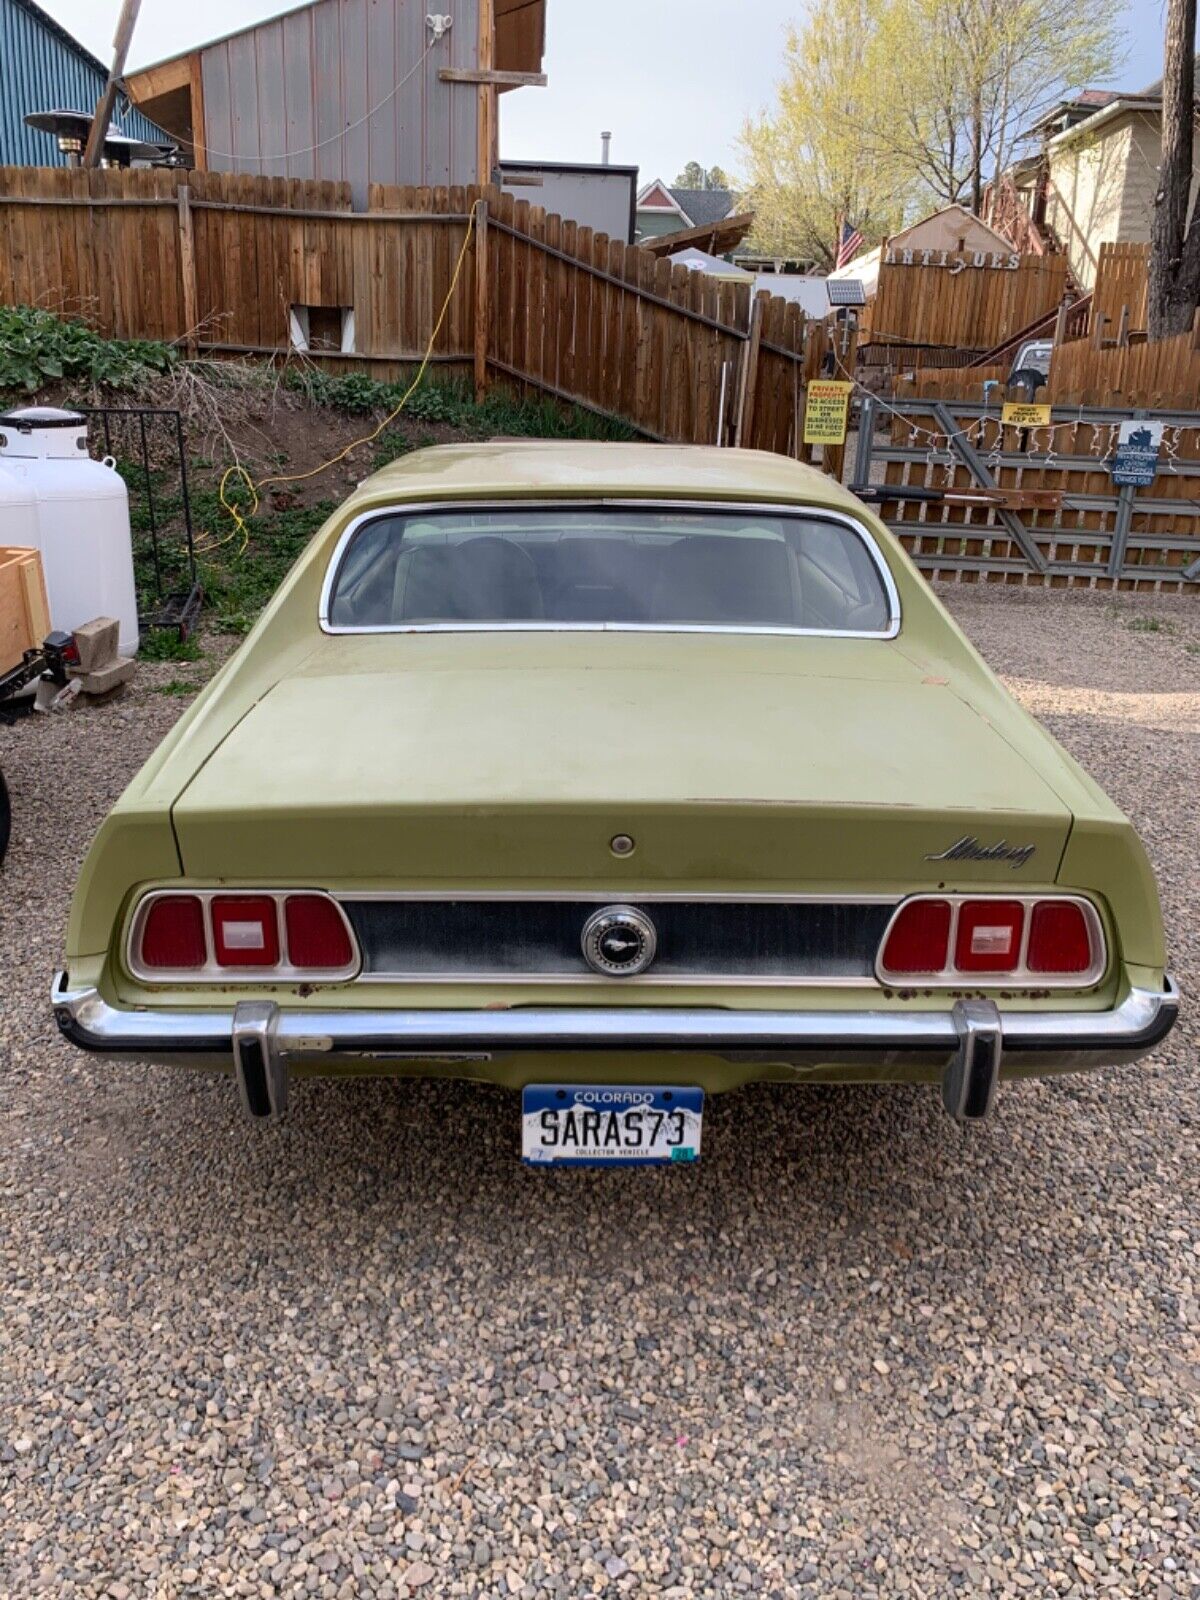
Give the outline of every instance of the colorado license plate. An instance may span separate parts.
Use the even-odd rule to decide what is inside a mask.
[[[704,1095],[702,1089],[631,1086],[535,1085],[523,1089],[522,1118],[523,1158],[527,1164],[542,1166],[558,1164],[595,1165],[694,1163],[700,1154]]]

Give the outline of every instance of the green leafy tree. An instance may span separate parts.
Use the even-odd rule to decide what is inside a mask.
[[[789,29],[785,49],[785,70],[774,109],[746,122],[740,140],[745,204],[757,213],[750,247],[767,255],[810,258],[831,266],[835,258],[841,220],[849,217],[868,239],[878,239],[899,226],[918,186],[914,175],[865,139],[863,131],[876,115],[876,90],[864,62],[864,49],[878,30],[879,0],[816,0],[803,27]]]
[[[727,189],[732,187],[727,176],[718,165],[708,169],[695,161],[689,161],[672,186],[678,188],[698,190],[715,189]]]
[[[805,24],[788,32],[784,74],[774,109],[747,124],[741,142],[747,200],[759,213],[753,244],[774,254],[810,253],[827,262],[833,254],[841,217],[849,217],[871,241],[935,205],[962,202],[979,211],[985,184],[1011,163],[1020,140],[1040,114],[1078,89],[1111,76],[1119,62],[1121,0],[879,0],[815,0]]]

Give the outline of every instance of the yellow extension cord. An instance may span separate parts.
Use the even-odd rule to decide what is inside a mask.
[[[250,534],[247,522],[256,515],[260,504],[260,492],[266,486],[300,482],[317,476],[348,457],[357,448],[373,442],[399,416],[423,381],[459,282],[466,257],[475,230],[476,212],[474,206],[470,213],[466,234],[458,256],[451,282],[416,377],[397,405],[371,433],[353,441],[328,460],[304,473],[270,476],[255,480],[239,462],[228,467],[222,475],[219,491],[220,504],[235,524],[230,533],[218,541],[196,546],[202,553],[209,553],[242,534],[242,543],[238,555],[244,554],[248,547]],[[230,482],[239,479],[250,493],[250,506],[245,515],[228,499],[226,491]]]

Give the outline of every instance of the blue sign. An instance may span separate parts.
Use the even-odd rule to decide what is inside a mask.
[[[1135,420],[1120,424],[1118,441],[1111,465],[1113,482],[1117,485],[1137,487],[1150,487],[1154,482],[1158,471],[1159,455],[1164,429],[1164,424]]]

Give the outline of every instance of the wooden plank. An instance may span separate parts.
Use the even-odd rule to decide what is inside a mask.
[[[474,364],[475,403],[481,404],[487,393],[487,364],[490,341],[490,295],[491,287],[488,242],[488,203],[484,200],[479,202],[476,213],[475,236]]]
[[[16,547],[0,547],[0,673],[19,664],[25,650],[37,647],[50,631],[50,617],[40,553],[35,549]]]
[[[737,417],[734,430],[734,445],[740,447],[751,438],[756,407],[763,318],[768,297],[765,293],[756,295],[753,302],[750,327],[750,337],[744,349],[738,384]]]
[[[442,68],[438,73],[439,80],[448,84],[471,84],[501,88],[524,87],[547,87],[549,78],[543,73],[529,73],[487,69]]]

